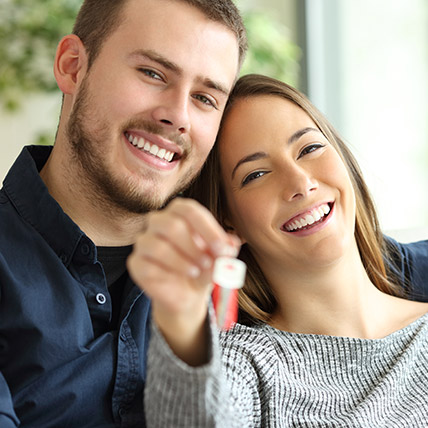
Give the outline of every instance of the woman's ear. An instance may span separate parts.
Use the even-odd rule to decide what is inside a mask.
[[[59,89],[65,94],[71,94],[75,93],[76,89],[79,85],[79,78],[82,74],[80,81],[87,70],[87,55],[86,50],[82,42],[78,36],[71,34],[64,37],[63,38],[58,45],[55,58],[54,67],[54,73]]]
[[[238,237],[240,240],[242,244],[246,243],[245,239],[239,234],[232,224],[228,219],[225,219],[223,223],[224,227],[226,231],[227,232]]]

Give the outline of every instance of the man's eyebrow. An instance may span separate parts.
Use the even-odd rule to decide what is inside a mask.
[[[156,62],[165,68],[175,73],[176,75],[181,76],[183,72],[182,68],[177,64],[171,61],[162,55],[155,51],[151,50],[137,49],[129,54],[130,58],[138,57],[142,57],[150,60]],[[230,91],[225,85],[217,81],[215,81],[209,78],[200,77],[198,80],[205,86],[220,92],[228,97]]]
[[[202,84],[208,88],[213,89],[221,93],[227,97],[229,96],[230,90],[228,90],[226,86],[219,82],[216,82],[211,79],[207,78],[202,78],[204,79],[201,79]]]
[[[244,157],[238,161],[233,170],[231,175],[233,180],[236,171],[238,167],[244,163],[253,161],[265,158],[269,156],[264,152],[256,152]]]
[[[129,57],[143,57],[152,61],[156,62],[179,75],[183,74],[182,73],[182,69],[175,63],[169,60],[165,57],[155,51],[151,50],[137,49],[129,54]]]

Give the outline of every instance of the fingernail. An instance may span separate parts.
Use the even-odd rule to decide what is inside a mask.
[[[195,266],[191,266],[193,267],[190,267],[188,272],[189,276],[193,278],[197,278],[199,276],[201,272],[199,268]]]
[[[196,234],[193,234],[193,238],[194,242],[199,249],[204,250],[205,250],[207,246],[205,242],[200,235]]]
[[[212,244],[212,250],[216,256],[221,256],[225,254],[226,248],[229,247],[222,242],[218,241],[217,241]]]
[[[227,253],[226,255],[230,257],[237,257],[239,252],[238,248],[235,247],[231,245],[227,247]]]
[[[207,256],[203,256],[201,259],[201,265],[203,269],[208,269],[212,266],[212,262],[211,258]]]
[[[238,250],[235,246],[231,245],[225,244],[219,241],[217,241],[212,245],[212,249],[214,253],[217,257],[222,256],[236,257],[238,254]]]

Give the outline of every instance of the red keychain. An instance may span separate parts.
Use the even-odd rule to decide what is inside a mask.
[[[216,319],[218,327],[223,330],[228,330],[236,323],[238,312],[238,290],[244,285],[246,269],[245,263],[238,259],[227,257],[218,257],[215,262],[213,274],[213,279],[214,285],[212,294],[212,298],[216,315]]]

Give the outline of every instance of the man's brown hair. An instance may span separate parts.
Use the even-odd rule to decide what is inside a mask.
[[[123,20],[123,16],[122,12],[128,0],[85,0],[81,7],[75,22],[73,33],[81,39],[88,53],[88,68],[90,68],[100,51],[103,44],[108,37],[119,27]],[[224,25],[235,34],[239,47],[239,64],[242,65],[247,48],[247,40],[245,28],[239,12],[232,0],[151,0],[154,1],[179,1],[190,5],[198,9],[209,19]]]

